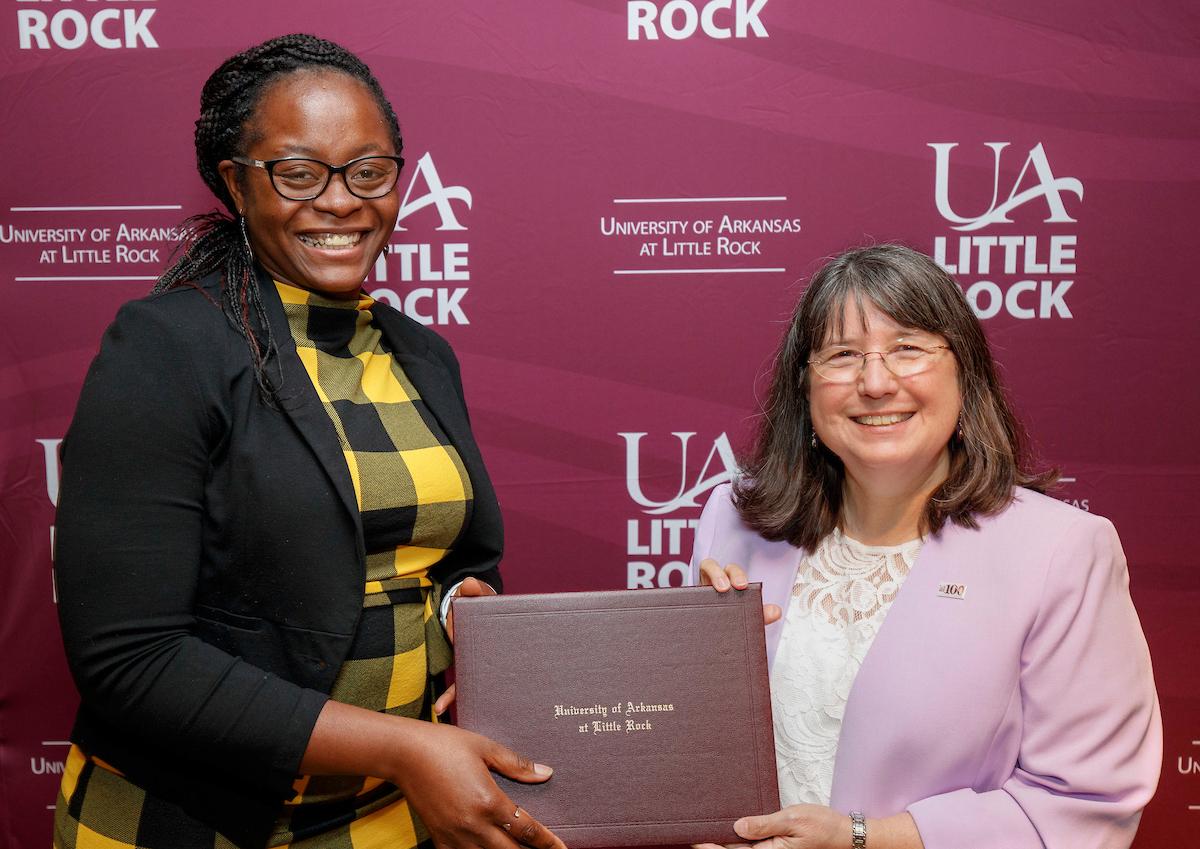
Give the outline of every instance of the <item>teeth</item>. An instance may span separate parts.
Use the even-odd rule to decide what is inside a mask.
[[[299,239],[309,246],[326,248],[347,247],[357,245],[361,238],[362,233],[352,233],[350,234],[330,234],[312,235],[300,234]]]
[[[861,424],[873,426],[880,426],[898,423],[912,417],[913,413],[904,413],[906,414],[873,415],[853,417],[853,420]]]

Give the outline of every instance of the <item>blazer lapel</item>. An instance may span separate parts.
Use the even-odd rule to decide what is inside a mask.
[[[375,320],[387,339],[396,360],[460,455],[471,454],[462,458],[470,470],[476,451],[463,403],[456,390],[453,378],[445,366],[430,356],[428,346],[423,338],[407,330],[402,320],[385,308],[374,311]]]
[[[472,515],[468,532],[454,552],[439,564],[443,578],[463,569],[464,573],[480,574],[499,562],[504,547],[503,524],[498,503],[479,448],[472,433],[466,408],[450,366],[432,351],[424,335],[410,326],[408,319],[386,308],[375,312],[376,320],[392,348],[394,356],[457,451],[471,480],[474,494]],[[491,581],[500,589],[499,574],[493,574]]]
[[[362,528],[357,498],[344,453],[331,418],[325,409],[299,356],[279,295],[271,278],[265,271],[256,266],[261,298],[279,354],[279,370],[283,378],[279,393],[281,406],[315,454],[339,496],[354,520],[361,546]],[[268,374],[275,369],[268,368]]]

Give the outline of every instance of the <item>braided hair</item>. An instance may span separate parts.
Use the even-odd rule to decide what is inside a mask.
[[[261,97],[282,76],[304,69],[339,71],[363,83],[373,97],[390,132],[397,156],[403,148],[397,116],[378,82],[366,64],[348,50],[332,42],[309,34],[291,34],[268,40],[224,61],[205,83],[201,93],[201,116],[196,122],[195,141],[197,168],[204,182],[228,210],[229,215],[216,211],[191,217],[183,223],[184,238],[172,254],[173,263],[154,284],[152,294],[183,286],[194,286],[196,281],[219,268],[222,272],[221,308],[247,343],[261,395],[269,405],[278,406],[277,387],[266,374],[265,365],[277,349],[261,299],[243,220],[218,170],[219,164],[253,145],[254,120]],[[236,164],[237,180],[244,179],[245,167]]]

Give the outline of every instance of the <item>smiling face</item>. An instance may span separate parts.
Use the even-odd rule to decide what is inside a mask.
[[[957,425],[961,402],[954,355],[943,349],[935,354],[929,369],[902,379],[891,373],[878,355],[866,356],[862,370],[850,383],[833,383],[810,370],[809,402],[813,425],[820,441],[843,461],[849,482],[877,495],[908,489],[923,489],[944,479],[949,469],[949,441]],[[844,305],[844,321],[840,329],[832,322],[823,346],[840,345],[867,352],[888,351],[902,341],[927,348],[947,344],[941,335],[902,327],[868,302],[861,314],[852,297]]]
[[[237,180],[238,166],[226,159],[218,169],[246,222],[250,243],[258,262],[278,281],[335,298],[355,299],[376,258],[386,248],[399,212],[399,197],[396,189],[381,198],[366,200],[350,194],[341,176],[334,176],[322,195],[310,201],[287,200],[276,192],[265,169],[245,166],[243,180]],[[262,161],[290,157],[312,158],[336,166],[367,155],[396,155],[387,124],[367,87],[357,80],[338,71],[302,70],[285,76],[265,91],[247,128],[245,156]]]

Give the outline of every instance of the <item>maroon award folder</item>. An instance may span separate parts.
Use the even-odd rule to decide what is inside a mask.
[[[779,807],[760,585],[719,595],[711,587],[456,598],[454,612],[458,724],[495,740],[526,757],[554,767],[554,776],[544,784],[522,784],[496,776],[503,791],[573,848],[739,841],[731,826],[738,817],[775,812]]]

